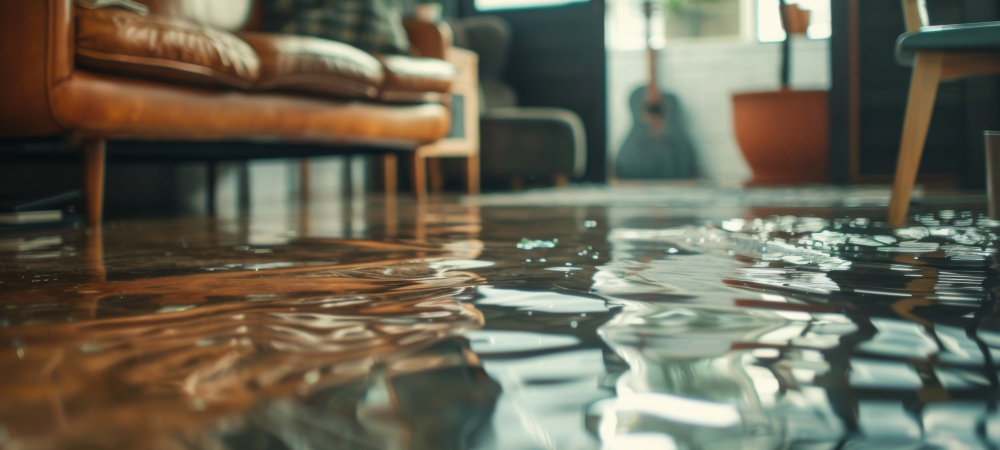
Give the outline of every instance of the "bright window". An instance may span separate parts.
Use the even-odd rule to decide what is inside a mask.
[[[589,0],[475,0],[475,9],[478,11],[490,11],[512,9],[522,9],[557,6],[574,3],[586,2]]]
[[[635,50],[645,48],[646,23],[642,11],[643,0],[605,0],[607,6],[606,33],[608,48],[619,50]],[[735,38],[747,41],[772,42],[781,42],[785,37],[778,8],[779,0],[740,0],[738,4],[740,18],[739,33]],[[810,11],[810,24],[807,30],[807,36],[811,39],[828,39],[831,34],[831,0],[786,0],[790,4],[796,4],[799,8]],[[666,18],[662,7],[654,8],[653,27],[653,48],[662,48],[666,42]],[[528,2],[532,0],[476,0],[478,5],[483,2]],[[713,0],[704,2],[706,5],[723,3]],[[540,0],[544,1],[566,1],[564,0]]]
[[[619,50],[636,50],[646,48],[646,21],[643,11],[643,0],[606,0],[606,39],[608,48]],[[663,48],[665,41],[665,23],[662,8],[654,8],[652,19],[652,42],[653,48]]]
[[[779,42],[785,40],[786,32],[782,29],[779,8],[779,0],[757,0],[757,37],[760,42]],[[797,4],[800,9],[810,10],[810,24],[807,31],[807,36],[811,39],[828,39],[831,35],[831,11],[830,0],[786,0],[790,4]]]

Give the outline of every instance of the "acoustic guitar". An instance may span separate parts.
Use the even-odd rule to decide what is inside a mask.
[[[644,13],[646,20],[646,46],[649,68],[647,85],[635,90],[630,97],[629,102],[634,118],[634,125],[617,156],[616,165],[616,176],[621,179],[690,179],[698,177],[698,164],[696,152],[679,113],[679,101],[675,95],[662,92],[658,87],[657,62],[657,52],[652,45],[652,26],[653,0],[645,0],[644,5]]]

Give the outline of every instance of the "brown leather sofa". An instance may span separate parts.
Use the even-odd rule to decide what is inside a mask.
[[[101,216],[106,140],[257,142],[302,143],[400,150],[411,149],[442,139],[449,132],[448,90],[456,75],[454,67],[442,59],[452,43],[447,27],[417,21],[405,24],[417,57],[370,55],[346,44],[309,37],[255,32],[256,0],[137,0],[149,9],[145,15],[117,7],[86,9],[69,0],[0,0],[0,59],[5,67],[0,72],[0,138],[39,136],[66,136],[66,141],[83,152],[88,224],[98,224]]]

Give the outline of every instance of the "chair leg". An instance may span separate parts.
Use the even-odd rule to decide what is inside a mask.
[[[102,220],[103,199],[105,175],[105,163],[106,143],[104,139],[96,138],[88,138],[83,143],[82,152],[83,156],[85,207],[87,227],[99,227]]]
[[[383,173],[384,191],[387,196],[395,196],[397,192],[398,168],[398,159],[396,154],[388,153],[383,156]]]
[[[414,152],[412,158],[412,176],[413,192],[416,199],[419,202],[425,201],[427,197],[426,160],[419,152],[419,150]]]
[[[943,58],[943,54],[938,52],[919,52],[916,57],[911,83],[898,162],[892,192],[888,216],[888,221],[893,224],[901,225],[905,223],[908,209],[921,158],[941,76]]]
[[[469,195],[478,195],[480,192],[480,162],[479,155],[477,154],[466,157],[466,173],[467,191]]]

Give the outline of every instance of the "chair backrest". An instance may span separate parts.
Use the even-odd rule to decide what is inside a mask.
[[[482,15],[459,19],[451,21],[455,36],[455,44],[459,46],[476,52],[479,56],[479,77],[481,89],[481,109],[486,110],[494,108],[510,107],[517,106],[517,94],[502,78],[506,70],[511,34],[510,26],[505,19],[498,16]]]
[[[906,23],[907,32],[911,33],[919,31],[921,27],[929,25],[927,10],[925,0],[901,0],[903,5],[904,12],[904,16]]]

